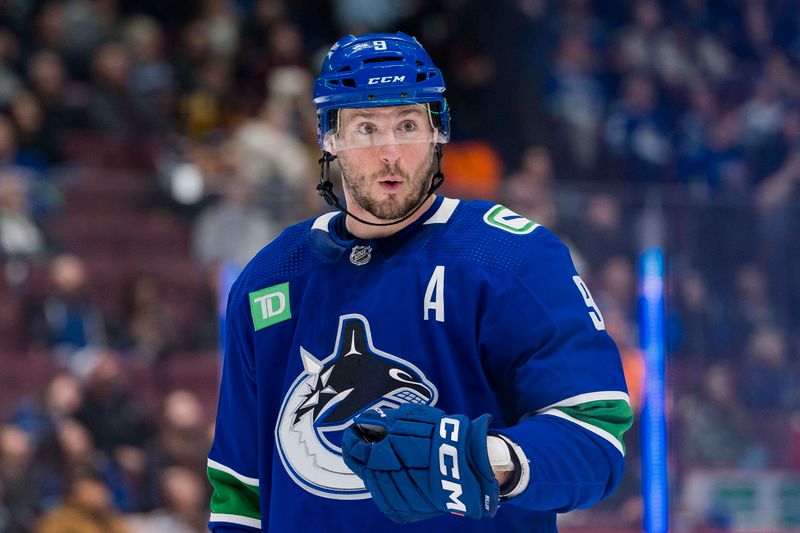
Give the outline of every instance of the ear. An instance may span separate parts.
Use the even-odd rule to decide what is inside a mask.
[[[334,134],[329,134],[324,137],[323,143],[325,152],[326,151],[335,157],[338,153],[337,136]]]

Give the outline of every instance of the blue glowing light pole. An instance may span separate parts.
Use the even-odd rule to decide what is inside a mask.
[[[645,361],[645,375],[643,391],[643,407],[640,420],[641,430],[642,490],[644,510],[643,528],[646,533],[667,533],[669,513],[668,502],[666,405],[665,370],[665,300],[664,296],[665,260],[663,249],[663,217],[659,202],[651,201],[645,212],[642,228],[642,252],[640,258],[639,301],[639,324],[641,344]]]

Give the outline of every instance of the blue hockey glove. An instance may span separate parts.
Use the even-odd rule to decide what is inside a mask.
[[[489,463],[486,440],[490,415],[485,414],[471,422],[465,415],[447,415],[438,408],[414,404],[405,404],[396,409],[373,408],[355,417],[353,425],[344,432],[342,447],[344,461],[349,468],[363,480],[375,503],[387,517],[398,523],[409,523],[433,517],[447,512],[472,518],[493,517],[498,509],[499,488]]]

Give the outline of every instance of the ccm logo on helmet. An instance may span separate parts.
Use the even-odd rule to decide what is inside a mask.
[[[403,82],[405,79],[405,75],[401,76],[388,76],[369,78],[368,81],[368,85],[378,84],[391,83]]]
[[[459,498],[463,492],[462,488],[459,482],[460,478],[457,449],[452,445],[445,442],[439,446],[439,460],[440,472],[443,477],[441,480],[441,485],[444,490],[449,493],[450,501],[446,502],[446,506],[453,514],[466,513],[466,506]],[[439,433],[440,437],[454,443],[458,442],[459,421],[455,419],[444,417],[440,422]]]

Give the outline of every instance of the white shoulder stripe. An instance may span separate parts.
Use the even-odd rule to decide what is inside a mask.
[[[621,443],[610,433],[600,428],[577,419],[557,409],[551,409],[544,412],[540,412],[539,415],[549,415],[564,419],[576,424],[592,432],[606,440],[610,443],[624,456],[625,452]]]
[[[224,472],[232,476],[241,482],[245,484],[257,487],[259,486],[259,480],[256,478],[248,477],[241,474],[228,467],[209,458],[207,462],[208,467]]]
[[[538,411],[540,413],[555,407],[570,407],[593,401],[614,400],[622,400],[629,404],[630,404],[630,400],[629,395],[621,391],[599,391],[597,392],[587,393],[578,395],[564,399],[543,408]]]
[[[441,204],[435,213],[425,221],[423,225],[441,223],[447,223],[460,202],[458,199],[444,198]]]
[[[209,519],[210,522],[222,522],[243,525],[261,530],[261,520],[238,515],[228,514],[211,513]]]
[[[315,220],[313,224],[312,229],[322,230],[328,233],[328,228],[330,220],[338,214],[338,211],[333,211],[324,214],[320,216]]]

